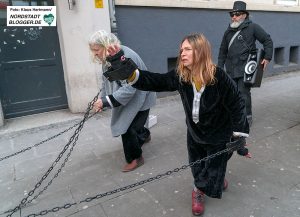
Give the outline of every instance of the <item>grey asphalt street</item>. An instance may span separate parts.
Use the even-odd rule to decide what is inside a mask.
[[[144,165],[131,173],[122,173],[121,169],[125,162],[120,138],[112,138],[109,127],[110,115],[109,110],[94,116],[85,123],[74,149],[62,170],[45,191],[22,210],[21,215],[37,214],[44,210],[51,210],[44,216],[97,217],[191,217],[191,193],[193,185],[191,173],[189,168],[133,188],[107,195],[102,194],[161,174],[187,164],[186,137],[186,130],[184,113],[179,95],[159,99],[151,113],[157,116],[158,123],[151,128],[152,140],[143,146]],[[221,200],[205,197],[206,210],[203,217],[300,217],[300,72],[293,72],[282,75],[265,78],[261,88],[252,89],[254,119],[248,143],[253,157],[249,159],[234,154],[229,163],[226,176],[229,182],[229,187]],[[13,157],[0,161],[0,213],[17,206],[35,186],[55,160],[74,132],[74,128],[60,136]],[[0,159],[27,147],[32,146],[78,123],[82,118],[83,114],[71,114],[67,111],[59,111],[10,120],[0,130]],[[70,149],[68,149],[43,184],[34,194],[39,193],[55,174]],[[19,211],[12,216],[21,216]],[[82,202],[88,197],[91,201]],[[75,203],[71,207],[67,205]]]

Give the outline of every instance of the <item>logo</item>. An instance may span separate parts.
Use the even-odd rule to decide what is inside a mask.
[[[54,18],[53,14],[47,14],[49,15],[44,15],[44,17],[43,18],[46,23],[48,23],[49,27],[54,20]]]
[[[29,27],[38,26],[56,26],[56,6],[8,6],[7,9],[7,26],[31,26]]]

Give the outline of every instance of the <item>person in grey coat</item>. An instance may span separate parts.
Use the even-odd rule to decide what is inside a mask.
[[[144,126],[149,115],[150,108],[156,104],[156,92],[141,91],[134,88],[125,81],[115,81],[111,82],[102,75],[102,90],[100,94],[99,99],[95,102],[94,107],[96,111],[100,111],[106,107],[112,108],[111,129],[112,135],[116,137],[121,135],[125,157],[127,162],[122,171],[127,172],[131,171],[142,165],[144,161],[141,147],[144,143],[149,142],[151,138],[150,131]],[[89,42],[90,49],[94,56],[95,60],[102,64],[102,70],[103,72],[107,71],[110,66],[106,59],[108,56],[107,47],[113,44],[117,44],[121,46],[127,56],[131,58],[137,65],[143,69],[147,69],[144,63],[137,53],[131,49],[123,45],[121,45],[119,40],[113,33],[108,33],[104,30],[100,30],[91,35]]]
[[[239,90],[244,98],[246,105],[247,118],[250,125],[252,124],[252,115],[251,94],[251,90],[250,86],[245,85],[243,79],[244,77],[245,67],[250,52],[256,50],[255,43],[257,39],[263,46],[265,53],[265,55],[261,63],[263,66],[263,70],[265,70],[269,62],[271,61],[273,53],[273,43],[271,38],[269,34],[265,32],[263,28],[257,24],[252,22],[249,18],[249,13],[246,9],[246,3],[242,1],[235,1],[233,6],[233,10],[229,12],[231,19],[231,23],[225,32],[220,46],[218,58],[218,66],[224,69],[224,64],[227,73],[233,78],[237,85]],[[233,38],[237,32],[236,36],[233,40]]]

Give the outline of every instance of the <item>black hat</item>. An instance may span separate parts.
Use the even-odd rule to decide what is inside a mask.
[[[235,1],[233,5],[233,10],[228,13],[237,12],[246,12],[244,13],[249,14],[247,10],[246,9],[246,3],[242,1]]]

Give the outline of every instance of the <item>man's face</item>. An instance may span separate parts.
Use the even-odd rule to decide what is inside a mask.
[[[102,61],[104,61],[107,55],[106,55],[107,53],[105,48],[99,45],[95,44],[96,45],[90,45],[90,49],[95,57],[99,60]]]
[[[189,40],[186,40],[182,43],[180,52],[181,54],[181,60],[184,66],[190,69],[192,68],[193,60],[193,49],[192,47],[188,41]]]
[[[245,19],[247,15],[246,13],[240,12],[232,12],[230,13],[231,19],[231,27],[233,28],[237,28]]]

